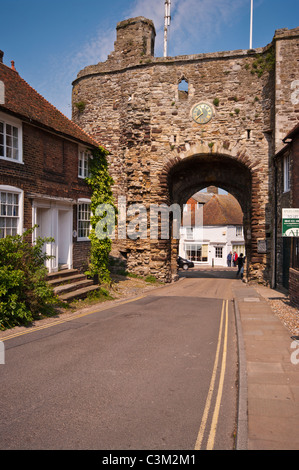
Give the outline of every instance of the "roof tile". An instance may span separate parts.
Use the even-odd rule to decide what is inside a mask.
[[[97,147],[100,145],[97,141],[64,115],[44,98],[23,79],[19,75],[15,68],[11,68],[0,62],[0,80],[4,83],[5,91],[4,104],[0,102],[0,111],[6,111],[20,118],[39,125],[64,136],[72,138],[83,143]]]

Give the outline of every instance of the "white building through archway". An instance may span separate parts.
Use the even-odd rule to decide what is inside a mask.
[[[228,255],[235,253],[239,256],[242,252],[245,257],[245,243],[243,227],[243,212],[238,202],[232,195],[222,192],[222,194],[214,187],[209,187],[206,192],[199,192],[193,195],[187,202],[184,207],[184,215],[180,233],[179,255],[184,258],[188,259],[198,265],[217,266],[228,266]],[[196,216],[196,213],[201,211],[203,214]]]

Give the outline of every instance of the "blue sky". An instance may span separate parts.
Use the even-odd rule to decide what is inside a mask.
[[[83,67],[106,60],[108,54],[113,51],[116,37],[116,26],[118,22],[131,17],[143,16],[153,20],[156,28],[157,35],[156,39],[155,56],[163,56],[164,0],[68,0],[0,0],[0,48],[4,53],[4,64],[9,65],[14,60],[17,71],[30,85],[67,116],[71,119],[71,96],[72,82]],[[172,0],[171,9],[172,19],[169,32],[168,55],[172,56],[249,48],[250,8],[250,0]],[[299,0],[254,0],[253,29],[253,48],[262,47],[270,43],[276,29],[283,28],[291,29],[299,26]]]

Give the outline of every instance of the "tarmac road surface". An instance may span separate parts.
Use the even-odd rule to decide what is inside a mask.
[[[237,349],[234,311],[232,301],[231,287],[236,282],[234,273],[223,273],[223,278],[216,279],[211,275],[197,277],[189,272],[183,274],[184,278],[174,284],[152,291],[137,299],[116,304],[112,307],[76,317],[64,322],[5,340],[5,365],[0,365],[1,383],[0,405],[2,411],[0,441],[0,449],[77,449],[168,450],[233,449],[235,442],[237,403]]]

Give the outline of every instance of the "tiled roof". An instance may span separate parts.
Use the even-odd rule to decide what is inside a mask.
[[[241,208],[237,200],[230,194],[224,195],[217,194],[219,195],[213,195],[208,202],[204,205],[203,210],[203,226],[220,225],[243,225],[243,213]]]
[[[191,210],[189,209],[191,216],[191,221],[190,219],[190,215],[188,217],[188,212],[184,214],[186,224],[194,226],[196,222],[197,203],[203,204],[203,226],[211,226],[243,225],[243,213],[240,205],[236,199],[230,194],[199,193],[192,196],[187,203]]]
[[[69,137],[87,145],[98,147],[100,144],[64,115],[37,92],[23,79],[19,75],[14,69],[7,66],[0,61],[0,80],[4,83],[5,89],[4,104],[0,102],[0,111],[6,111],[26,121],[40,126],[44,128],[55,132],[65,137]]]

